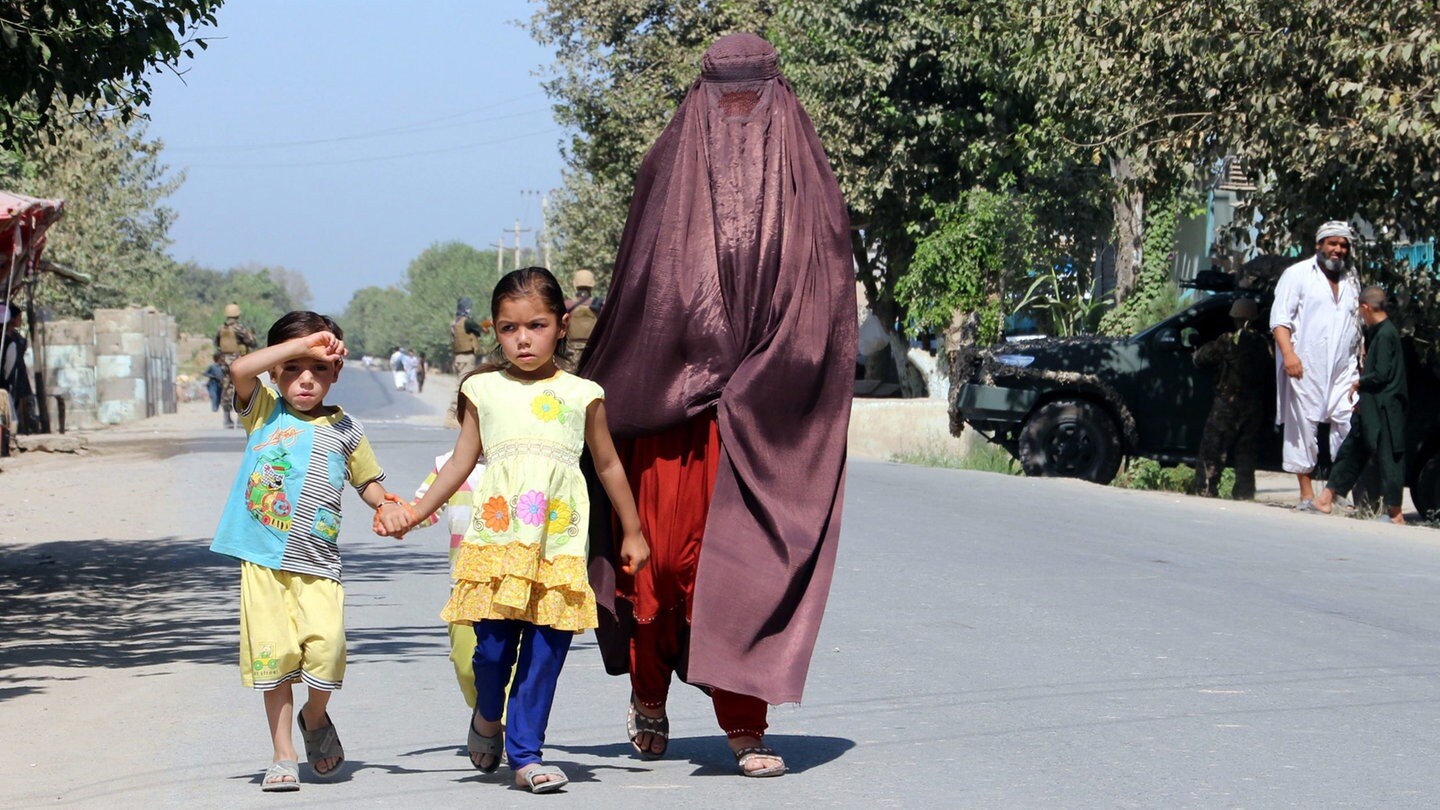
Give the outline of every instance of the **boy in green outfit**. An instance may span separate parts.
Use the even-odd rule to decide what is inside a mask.
[[[1386,290],[1372,285],[1360,294],[1359,309],[1364,325],[1365,356],[1363,373],[1352,389],[1352,395],[1359,394],[1351,431],[1338,451],[1327,486],[1313,502],[1319,512],[1330,513],[1335,496],[1348,494],[1372,457],[1378,464],[1386,515],[1380,519],[1403,525],[1402,502],[1404,475],[1403,456],[1405,448],[1404,429],[1408,398],[1405,363],[1399,331],[1388,319]]]

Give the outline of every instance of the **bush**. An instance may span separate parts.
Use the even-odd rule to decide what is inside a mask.
[[[1019,475],[1021,471],[1018,463],[1009,452],[999,445],[988,443],[974,445],[967,454],[930,450],[902,452],[892,455],[891,460],[898,463],[913,464],[923,466],[980,471],[1010,475]]]

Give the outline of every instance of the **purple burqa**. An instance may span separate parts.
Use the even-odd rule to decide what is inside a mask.
[[[799,701],[829,590],[839,534],[857,334],[854,278],[846,206],[813,126],[778,68],[776,51],[753,33],[721,37],[704,55],[702,73],[641,165],[607,300],[581,362],[581,372],[605,387],[610,428],[618,439],[666,431],[714,408],[722,447],[697,575],[685,681],[761,698],[771,704]],[[600,634],[611,672],[625,671],[623,635]],[[602,604],[615,594],[608,558],[597,557],[594,578]],[[615,612],[623,625],[627,605]]]

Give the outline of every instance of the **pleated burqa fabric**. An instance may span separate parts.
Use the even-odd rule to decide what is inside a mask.
[[[799,701],[831,583],[840,525],[857,336],[854,278],[846,206],[813,126],[779,70],[774,48],[753,33],[721,37],[705,54],[701,75],[641,165],[607,300],[581,362],[581,373],[604,386],[611,431],[622,439],[666,430],[715,408],[722,450],[697,576],[688,664],[680,674],[689,682],[759,697],[773,704]],[[623,637],[601,633],[610,671],[624,671]],[[614,595],[613,574],[602,559],[592,569],[601,601]]]

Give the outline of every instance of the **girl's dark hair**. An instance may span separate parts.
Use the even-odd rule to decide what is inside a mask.
[[[556,317],[558,323],[567,313],[564,294],[559,282],[549,270],[543,267],[531,266],[509,272],[498,281],[491,295],[490,306],[492,324],[497,319],[500,307],[504,301],[534,296],[540,300],[548,311]],[[465,374],[460,381],[461,386],[470,376],[501,370],[508,367],[509,363],[497,341],[497,345],[484,362]],[[557,342],[554,358],[556,365],[567,371],[572,370],[567,354],[566,338],[562,338]],[[463,393],[457,393],[457,416],[464,412],[465,398]]]
[[[279,318],[270,328],[267,334],[267,345],[274,346],[289,340],[330,330],[338,339],[343,340],[343,331],[335,321],[328,317],[311,311],[292,311]]]

